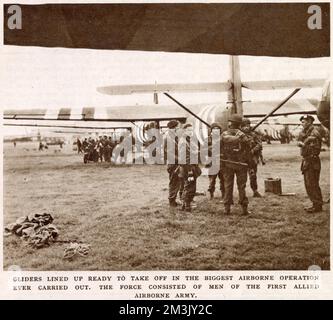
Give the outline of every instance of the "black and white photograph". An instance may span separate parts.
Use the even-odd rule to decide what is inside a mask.
[[[225,3],[221,2],[207,3],[31,3],[23,1],[15,4],[7,3],[3,6],[4,25],[0,80],[1,90],[3,162],[3,271],[176,271],[330,271],[330,261],[330,7],[330,3]]]

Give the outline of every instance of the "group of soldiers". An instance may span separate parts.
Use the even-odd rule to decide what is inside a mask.
[[[101,136],[97,139],[91,138],[93,137],[86,138],[81,142],[79,138],[77,138],[77,147],[78,153],[84,153],[89,161],[93,161],[97,162],[98,160],[107,162],[111,162],[112,152],[114,148],[117,144],[117,142],[113,140],[111,136]]]
[[[219,134],[220,153],[215,155],[220,163],[220,171],[209,174],[210,166],[208,165],[209,186],[208,191],[212,200],[214,196],[216,182],[218,178],[224,206],[224,213],[228,216],[231,212],[231,207],[234,203],[233,194],[234,180],[236,179],[239,197],[239,203],[242,209],[242,216],[250,213],[248,209],[249,200],[246,194],[246,187],[248,176],[250,181],[250,186],[253,192],[253,197],[262,197],[258,191],[257,174],[258,165],[260,161],[265,164],[262,157],[262,143],[260,135],[251,129],[251,121],[237,114],[232,114],[228,122],[228,129],[222,132],[222,127],[217,123],[213,123],[210,128],[208,156],[212,156],[212,134]],[[179,121],[173,120],[168,123],[168,131],[166,135],[169,139],[174,139],[175,147],[175,161],[168,163],[167,168],[169,175],[169,207],[175,207],[179,205],[176,200],[178,193],[182,201],[180,209],[190,212],[193,205],[191,205],[196,192],[196,181],[202,172],[197,164],[191,164],[189,157],[186,157],[186,164],[177,163],[178,153],[177,155],[178,145],[183,140],[187,152],[191,145],[190,139],[193,134],[192,125],[187,124],[181,129]],[[314,117],[304,115],[301,119],[303,130],[299,138],[299,145],[303,159],[302,164],[302,172],[304,176],[305,187],[308,195],[313,204],[310,208],[304,208],[308,212],[318,212],[322,210],[323,201],[319,185],[320,169],[320,162],[319,155],[321,148],[321,136],[313,125]],[[180,128],[183,132],[183,136],[179,139],[176,133]],[[167,144],[163,145],[167,150]]]
[[[233,201],[233,193],[234,179],[236,178],[239,195],[239,202],[242,207],[242,214],[246,215],[249,213],[248,208],[248,200],[245,189],[248,175],[254,197],[262,197],[258,191],[257,176],[257,168],[259,161],[262,157],[262,143],[259,135],[251,130],[251,125],[249,119],[243,119],[239,114],[233,114],[229,120],[229,126],[227,130],[222,133],[222,127],[217,123],[213,123],[210,128],[210,133],[208,143],[208,156],[212,157],[217,157],[220,164],[218,172],[210,172],[210,165],[208,164],[209,185],[208,189],[211,199],[214,199],[215,185],[218,177],[224,205],[225,214],[230,214]],[[196,188],[196,180],[202,171],[197,164],[191,164],[186,157],[186,164],[181,164],[177,162],[177,155],[176,153],[176,162],[168,164],[167,168],[169,175],[169,206],[174,207],[178,206],[176,200],[178,192],[182,201],[181,208],[186,211],[191,211],[191,203],[194,197]],[[173,120],[168,123],[168,137],[178,138],[175,132],[179,129],[180,125],[177,120]],[[190,148],[190,138],[192,134],[192,128],[191,124],[187,124],[183,127],[184,133],[184,139],[188,141],[185,148]],[[212,155],[213,143],[212,136],[214,134],[219,136],[218,142],[220,145],[220,153]],[[179,141],[175,141],[176,147]],[[177,148],[174,150],[177,153]]]
[[[213,123],[209,130],[207,153],[210,158],[211,162],[205,165],[208,171],[209,183],[208,190],[210,199],[214,199],[215,186],[218,179],[224,207],[224,213],[228,216],[231,212],[231,207],[234,203],[233,198],[234,179],[236,181],[239,197],[239,202],[241,206],[243,215],[249,215],[248,207],[249,201],[245,191],[248,178],[254,197],[260,198],[262,194],[258,193],[257,170],[259,163],[265,164],[262,155],[262,140],[260,135],[251,129],[251,121],[238,114],[232,114],[228,120],[228,129],[223,131],[219,123]],[[182,210],[190,212],[193,207],[193,200],[196,193],[196,182],[202,172],[198,163],[192,161],[192,155],[199,155],[199,147],[193,136],[193,125],[189,123],[182,125],[176,120],[172,120],[167,125],[168,129],[163,138],[164,158],[166,160],[169,177],[169,207],[176,207],[180,205]],[[303,129],[298,139],[302,158],[301,170],[304,177],[305,189],[313,205],[304,209],[308,212],[317,212],[322,211],[323,201],[319,182],[321,166],[319,155],[321,150],[322,136],[318,130],[313,124],[314,119],[310,114],[300,118]],[[112,137],[104,135],[97,139],[85,138],[82,142],[77,138],[78,153],[84,153],[89,161],[101,161],[110,162],[115,147],[123,141],[124,137],[121,137],[119,141],[115,141]],[[215,143],[219,144],[218,153],[213,152]],[[219,163],[218,171],[211,163]],[[124,158],[124,150],[121,150],[119,155]],[[176,201],[178,194],[181,200],[181,204]],[[185,159],[179,160],[180,155],[185,155]],[[214,141],[213,136],[218,137]]]

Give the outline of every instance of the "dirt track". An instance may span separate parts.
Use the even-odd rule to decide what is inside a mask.
[[[91,244],[91,253],[86,257],[78,257],[71,261],[62,260],[64,244],[54,244],[47,248],[36,250],[31,248],[14,236],[4,238],[4,269],[17,264],[24,270],[229,270],[307,269],[311,265],[318,265],[323,269],[329,269],[329,205],[325,204],[323,213],[311,214],[304,212],[303,207],[309,204],[305,192],[300,167],[299,149],[294,145],[264,145],[264,154],[267,164],[259,167],[259,189],[263,194],[264,178],[281,176],[283,192],[297,195],[282,197],[267,193],[263,199],[253,199],[249,189],[250,209],[254,213],[248,217],[239,216],[240,209],[237,205],[233,207],[233,214],[227,217],[222,214],[223,207],[219,197],[210,202],[206,196],[195,197],[198,207],[191,213],[169,212],[167,197],[168,179],[165,166],[159,165],[112,166],[102,163],[84,165],[81,158],[67,146],[60,152],[55,152],[56,146],[42,152],[35,151],[37,144],[18,144],[15,150],[12,144],[4,144],[4,224],[14,222],[18,217],[32,213],[51,212],[55,216],[54,224],[60,228],[60,240],[78,240]],[[321,186],[325,200],[329,197],[329,152],[325,150],[322,154]],[[208,177],[199,177],[198,192],[205,192],[208,185]]]

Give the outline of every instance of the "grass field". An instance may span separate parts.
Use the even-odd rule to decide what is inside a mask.
[[[264,193],[264,178],[281,176],[283,192],[297,194],[293,196],[280,196],[269,194],[260,199],[254,199],[248,187],[251,215],[246,217],[241,216],[238,205],[233,207],[231,216],[224,216],[220,197],[209,201],[207,196],[196,196],[197,207],[192,213],[170,212],[168,205],[168,178],[165,165],[110,166],[103,163],[84,165],[81,158],[67,146],[60,152],[54,152],[57,148],[53,147],[43,152],[36,152],[37,144],[18,144],[15,150],[12,144],[4,144],[4,224],[13,222],[19,217],[32,213],[51,212],[55,218],[54,223],[60,230],[59,240],[73,240],[82,241],[92,246],[88,257],[77,257],[70,261],[62,259],[65,244],[55,243],[48,248],[32,249],[22,240],[14,236],[4,237],[4,269],[17,264],[24,270],[291,270],[307,269],[312,265],[317,265],[324,269],[329,269],[329,220],[329,205],[325,204],[323,213],[307,214],[302,208],[310,204],[306,196],[301,173],[299,150],[295,145],[264,145],[264,154],[268,164],[259,167],[259,191]],[[325,200],[329,197],[329,150],[322,153],[321,186]],[[206,192],[209,178],[203,176],[198,179],[198,192]]]

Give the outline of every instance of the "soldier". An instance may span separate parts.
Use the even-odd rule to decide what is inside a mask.
[[[179,122],[176,120],[172,120],[167,123],[168,130],[163,140],[164,152],[164,157],[167,161],[167,171],[169,175],[169,203],[170,207],[177,207],[177,203],[176,200],[178,192],[181,186],[181,180],[179,176],[178,177],[179,172],[178,157],[178,141],[177,130],[179,127]]]
[[[260,156],[262,155],[262,143],[259,135],[255,132],[251,130],[251,123],[249,119],[245,118],[244,117],[241,129],[248,139],[250,144],[250,159],[248,173],[250,181],[250,186],[253,192],[253,197],[261,197],[261,195],[258,191],[257,176],[257,170]]]
[[[77,148],[78,154],[81,153],[82,153],[82,144],[79,138],[77,138]]]
[[[106,148],[108,144],[107,140],[107,136],[105,135],[101,138],[100,142],[99,147],[100,145],[99,152],[101,163],[103,158],[105,162],[106,160],[105,161],[106,155]]]
[[[109,135],[108,142],[108,143],[110,147],[110,163],[111,161],[113,149],[116,147],[116,141],[110,136]]]
[[[103,137],[101,136],[99,136],[98,140],[97,138],[96,149],[98,154],[98,158],[102,163],[103,159],[104,148],[103,143]]]
[[[91,157],[95,150],[95,148],[96,144],[94,139],[90,137],[89,136],[88,142],[89,158]]]
[[[225,192],[223,174],[221,168],[217,174],[209,174],[208,176],[209,180],[209,184],[208,191],[210,194],[210,199],[214,198],[215,187],[217,176],[219,179],[220,185],[220,189],[222,196],[222,200],[224,197]],[[218,123],[213,123],[210,129],[210,133],[208,137],[208,156],[211,157],[212,155],[212,135],[213,133],[219,135],[221,134],[222,128]],[[211,165],[208,165],[208,173],[210,170]],[[220,154],[217,156],[220,157]]]
[[[120,160],[123,165],[125,162],[125,152],[124,148],[121,148],[121,150],[119,154]],[[125,138],[122,134],[119,139],[118,145],[121,145],[124,141]]]
[[[323,200],[321,190],[319,184],[320,177],[321,163],[319,156],[321,149],[321,136],[317,129],[313,126],[314,118],[310,115],[306,115],[299,118],[302,124],[303,130],[299,136],[299,141],[298,145],[301,149],[301,155],[303,158],[301,166],[301,170],[304,177],[304,181],[306,192],[313,204],[312,207],[306,208],[304,210],[310,213],[318,212],[322,211]]]
[[[229,120],[229,126],[228,130],[224,131],[221,136],[221,145],[222,143],[221,154],[222,161],[221,165],[223,174],[225,189],[224,205],[225,209],[225,214],[230,215],[230,208],[233,203],[233,197],[234,175],[236,178],[239,196],[239,203],[242,207],[243,216],[249,214],[248,207],[248,199],[246,196],[246,190],[247,174],[249,159],[249,142],[245,134],[240,129],[243,120],[241,115],[233,114]]]
[[[107,162],[111,162],[111,147],[107,136],[104,136],[104,161]]]
[[[86,137],[82,143],[82,147],[83,151],[86,151],[86,149],[88,146],[88,141]]]
[[[195,159],[198,159],[198,145],[192,141],[193,133],[193,128],[191,124],[185,124],[184,129],[183,135],[179,141],[180,147],[180,156],[185,156],[184,163],[180,164],[179,174],[178,175],[184,182],[184,189],[182,195],[182,210],[189,212],[191,212],[191,202],[193,201],[196,191],[196,183],[197,179],[201,174],[201,170],[197,163],[191,163],[191,152]]]

